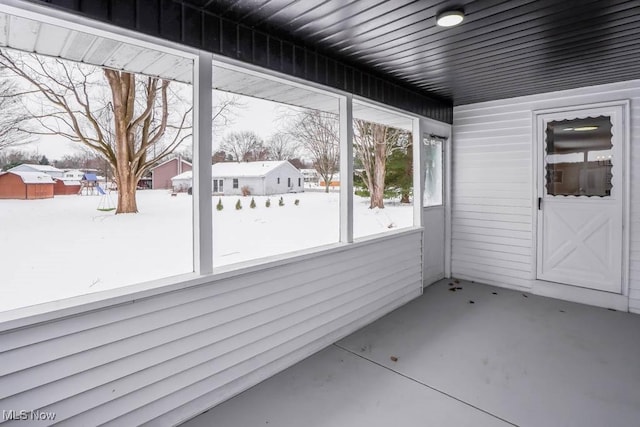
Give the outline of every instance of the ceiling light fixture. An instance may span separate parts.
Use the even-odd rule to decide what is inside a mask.
[[[459,24],[463,21],[464,17],[464,12],[456,10],[446,11],[438,14],[436,18],[436,22],[438,26],[447,27],[451,27]]]
[[[581,132],[597,130],[600,127],[598,126],[593,125],[589,125],[587,126],[577,127],[573,128],[573,127],[564,128],[561,130],[566,131],[572,131]]]

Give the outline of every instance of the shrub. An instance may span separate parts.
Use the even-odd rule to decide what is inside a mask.
[[[269,198],[267,198],[265,205],[268,209],[270,207],[271,203]]]
[[[251,190],[249,186],[245,185],[246,186],[241,187],[241,192],[242,196],[246,196],[251,195]]]
[[[235,206],[235,209],[238,210],[242,209],[242,207],[240,199],[239,198]]]
[[[250,204],[250,208],[254,209],[255,207],[256,209],[256,204],[254,198],[252,197]]]
[[[295,199],[294,203],[297,207],[298,206],[300,202],[299,199]]]
[[[219,200],[217,204],[216,205],[216,209],[219,211],[223,210],[223,205],[220,197]]]
[[[283,206],[285,205],[282,197],[280,197],[279,201],[278,205],[279,203],[279,206]]]

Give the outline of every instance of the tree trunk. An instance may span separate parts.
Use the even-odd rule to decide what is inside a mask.
[[[387,147],[385,138],[386,136],[386,128],[381,125],[373,125],[372,136],[375,148],[372,186],[370,208],[384,208],[384,199],[385,179],[386,167]]]
[[[131,166],[135,135],[127,129],[133,119],[135,104],[135,75],[127,73],[121,73],[109,70],[104,70],[112,90],[114,117],[116,158],[115,171],[118,187],[118,205],[115,214],[130,213],[138,213],[136,200],[137,178]]]
[[[116,214],[127,213],[137,213],[138,211],[136,198],[137,182],[138,181],[134,175],[125,167],[120,167],[117,172],[118,194],[118,200]]]

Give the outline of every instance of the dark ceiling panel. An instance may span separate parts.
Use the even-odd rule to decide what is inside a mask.
[[[618,81],[640,76],[640,0],[634,0],[416,0],[182,0],[204,10],[311,47],[326,54],[408,83],[460,105],[468,103]],[[435,26],[435,15],[449,7],[463,8],[467,17],[461,26],[448,29]]]

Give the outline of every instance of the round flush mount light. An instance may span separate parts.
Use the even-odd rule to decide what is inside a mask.
[[[586,126],[578,127],[572,128],[574,127],[564,128],[563,131],[567,131],[584,132],[598,130],[599,126],[592,125],[588,125]]]
[[[464,17],[464,12],[455,10],[453,11],[446,11],[439,14],[436,18],[436,22],[438,26],[447,27],[451,27],[459,24],[463,21]]]

